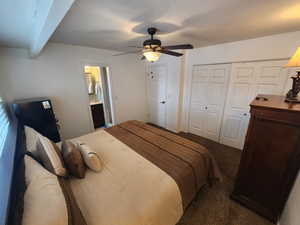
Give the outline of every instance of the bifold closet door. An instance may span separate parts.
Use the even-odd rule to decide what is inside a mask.
[[[282,95],[289,71],[283,67],[288,61],[282,60],[278,61],[267,61],[243,63],[236,63],[232,64],[229,87],[226,105],[223,120],[220,142],[223,144],[231,146],[239,149],[243,148],[245,138],[250,116],[249,113],[249,103],[259,94],[271,94]]]
[[[193,66],[192,74],[191,91],[190,101],[189,118],[189,132],[197,135],[202,136],[215,141],[219,141],[220,130],[228,84],[230,70],[231,64],[221,64],[219,65]]]

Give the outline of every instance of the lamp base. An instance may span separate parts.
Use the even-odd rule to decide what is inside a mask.
[[[298,98],[298,94],[300,91],[300,71],[297,71],[297,75],[295,77],[291,77],[291,78],[293,81],[292,85],[292,89],[290,89],[286,95],[286,97],[285,102],[294,103],[300,103],[300,99]]]
[[[290,103],[299,104],[300,102],[300,98],[287,98],[286,97],[285,102]]]

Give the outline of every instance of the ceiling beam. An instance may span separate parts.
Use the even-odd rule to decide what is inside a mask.
[[[37,4],[34,17],[33,36],[29,50],[29,55],[33,58],[38,56],[62,20],[71,7],[75,0],[50,0],[44,1],[37,1]]]

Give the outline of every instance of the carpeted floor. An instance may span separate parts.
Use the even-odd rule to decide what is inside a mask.
[[[179,225],[271,225],[273,224],[246,208],[231,200],[229,196],[233,189],[234,179],[237,172],[241,155],[241,151],[206,139],[192,134],[180,133],[181,136],[188,138],[201,144],[207,148],[214,156],[219,165],[224,177],[224,181],[212,187],[204,187],[200,193],[196,201],[191,204],[178,224]]]

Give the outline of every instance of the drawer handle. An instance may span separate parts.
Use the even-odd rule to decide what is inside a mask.
[[[245,116],[247,116],[247,113],[242,114]]]
[[[259,100],[268,101],[268,98],[260,96],[258,96],[257,95],[256,100]]]

